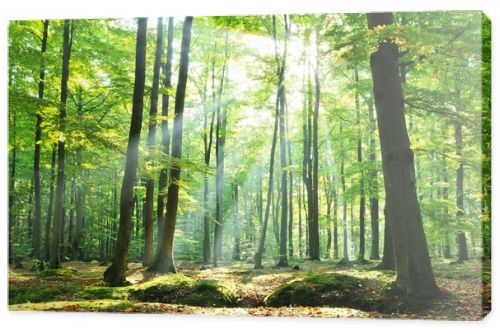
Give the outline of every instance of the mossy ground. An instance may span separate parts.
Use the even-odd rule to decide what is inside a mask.
[[[394,271],[374,270],[378,262],[354,263],[349,268],[335,261],[312,262],[308,261],[291,261],[289,268],[274,268],[271,262],[265,264],[265,269],[254,270],[253,265],[242,262],[238,262],[200,271],[200,264],[188,262],[178,264],[179,274],[155,275],[148,272],[139,264],[130,264],[127,278],[132,284],[126,287],[108,287],[102,281],[102,274],[106,267],[95,263],[69,262],[63,264],[63,268],[55,270],[32,271],[28,269],[9,269],[9,310],[37,310],[107,312],[175,313],[219,314],[332,317],[387,317],[453,319],[479,319],[483,316],[481,294],[483,285],[487,278],[481,276],[481,261],[471,260],[461,264],[453,264],[443,261],[434,261],[434,271],[438,285],[447,292],[447,297],[418,309],[403,308],[399,300],[385,297],[384,291],[395,279]],[[300,265],[300,270],[291,269],[295,265]],[[28,262],[23,268],[32,268]]]

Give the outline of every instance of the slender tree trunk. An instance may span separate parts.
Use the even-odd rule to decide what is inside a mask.
[[[139,146],[142,124],[142,118],[145,80],[146,62],[147,22],[147,18],[139,18],[138,22],[136,44],[135,73],[132,112],[128,142],[125,169],[122,185],[120,199],[120,216],[117,239],[112,264],[104,273],[104,281],[112,286],[117,286],[126,284],[126,273],[129,247],[132,224],[132,216],[134,205],[134,185],[136,177],[138,160]]]
[[[288,162],[289,170],[288,174],[289,180],[289,212],[288,217],[289,221],[288,228],[288,242],[289,256],[291,259],[294,255],[293,236],[293,190],[294,192],[293,185],[293,173],[291,168],[292,164],[292,159],[291,142],[289,138],[289,126],[288,121],[289,117],[288,108],[287,109],[287,116],[286,121],[287,119],[286,125],[287,133],[288,141],[287,139],[288,157]]]
[[[64,193],[65,171],[65,141],[62,136],[57,143],[57,171],[55,199],[54,225],[52,233],[52,241],[50,257],[50,268],[56,268],[60,267],[60,252],[61,236],[64,220]],[[59,123],[59,129],[64,137],[65,134],[65,128],[67,109],[68,83],[69,73],[69,64],[72,44],[73,24],[69,19],[64,21],[63,45],[62,68],[60,104]]]
[[[285,103],[286,103],[285,94],[286,94],[284,85],[287,50],[288,28],[288,23],[287,16],[284,15],[285,32],[284,49],[281,65],[278,67],[279,71],[278,83],[279,107],[279,123],[280,145],[280,156],[281,178],[281,216],[280,241],[278,267],[287,267],[288,265],[287,240],[288,236],[288,170],[287,150]],[[275,18],[273,15],[273,31],[275,43],[277,43]]]
[[[242,260],[241,259],[241,255],[240,242],[241,237],[239,217],[238,211],[239,209],[239,200],[238,185],[237,183],[233,183],[233,218],[235,229],[235,235],[233,251],[233,260],[238,261]]]
[[[174,237],[178,206],[179,194],[179,184],[181,173],[181,166],[177,163],[172,166],[170,173],[170,183],[168,187],[166,213],[163,232],[159,240],[160,244],[154,263],[151,268],[153,271],[165,273],[167,272],[176,273],[173,255]],[[172,141],[172,157],[177,160],[182,159],[183,120],[184,105],[186,93],[186,88],[188,77],[189,59],[191,39],[191,32],[193,17],[189,16],[184,19],[178,81],[175,100],[175,114]]]
[[[43,120],[40,111],[37,111],[36,116],[35,142],[34,149],[34,157],[33,161],[34,167],[34,211],[35,213],[33,227],[33,238],[32,242],[33,250],[33,256],[36,260],[41,258],[40,250],[41,232],[41,221],[42,217],[41,208],[41,195],[40,172],[40,167],[41,135],[42,131],[41,126]],[[38,86],[38,98],[41,102],[44,98],[45,78],[45,54],[47,46],[49,20],[43,20],[43,34],[41,48],[41,61]]]
[[[204,195],[203,199],[204,203],[204,209],[203,220],[204,228],[203,251],[204,264],[207,265],[210,263],[210,224],[209,203],[208,199],[209,191],[209,180],[208,169],[210,165],[211,154],[213,142],[213,135],[215,115],[215,106],[213,102],[209,108],[210,116],[210,125],[208,130],[208,110],[205,111],[204,116],[204,132],[203,136],[204,142],[204,156],[205,168],[206,168],[204,176]],[[212,64],[212,103],[215,99],[215,60]],[[205,94],[206,96],[206,89]]]
[[[52,221],[53,213],[52,214],[53,206],[54,192],[55,172],[55,168],[57,147],[55,143],[52,148],[51,159],[50,176],[49,195],[47,211],[47,215],[45,227],[45,249],[44,258],[47,263],[50,259],[50,241]]]
[[[17,112],[15,111],[13,112],[12,133],[12,145],[11,164],[9,170],[9,227],[8,256],[8,263],[13,265],[15,259],[13,257],[12,247],[13,243],[13,234],[12,230],[15,224],[16,218],[14,214],[14,206],[16,198],[15,193],[16,189],[15,188],[16,184],[15,179],[16,175],[17,153]]]
[[[463,151],[462,128],[461,124],[457,122],[455,125],[455,132],[456,154],[459,160],[458,165],[456,172],[456,203],[457,207],[456,218],[459,225],[461,224],[461,220],[465,213],[464,210],[464,176],[463,155]],[[458,262],[461,263],[468,260],[468,252],[465,232],[459,231],[457,235],[458,251]]]
[[[299,193],[297,198],[298,200],[298,247],[299,253],[298,251],[299,258],[303,258],[303,247],[302,240],[303,236],[302,231],[302,193],[303,183],[299,185]]]
[[[341,177],[342,192],[343,210],[342,216],[343,230],[343,257],[342,262],[345,266],[350,264],[349,255],[348,242],[347,219],[347,205],[346,190],[346,186],[344,168],[344,157],[342,156],[340,166],[341,164],[341,169],[340,173]],[[342,155],[345,153],[341,147]],[[339,132],[342,133],[342,127]]]
[[[158,107],[158,96],[160,77],[161,60],[163,45],[163,18],[157,18],[157,30],[155,54],[154,60],[152,86],[151,91],[147,141],[148,157],[145,164],[154,164],[154,160],[152,157],[156,143],[156,127]],[[153,251],[154,245],[153,221],[154,207],[154,180],[150,175],[146,175],[146,185],[145,183],[146,193],[144,223],[145,239],[143,264],[148,267],[152,264],[154,255]]]
[[[415,183],[415,173],[413,157],[405,122],[403,97],[400,79],[398,72],[398,57],[399,53],[397,45],[389,40],[379,41],[378,50],[371,54],[370,59],[373,83],[373,87],[379,130],[386,195],[387,211],[393,238],[397,276],[395,287],[402,295],[414,298],[431,298],[439,294],[439,289],[435,282],[418,202]],[[368,13],[368,24],[369,30],[379,26],[394,24],[392,13]]]
[[[84,219],[84,202],[85,198],[83,188],[83,183],[84,179],[83,175],[76,175],[75,178],[76,185],[75,186],[75,200],[76,222],[73,235],[71,242],[71,259],[81,259],[82,252],[80,243],[81,235],[83,227]],[[83,117],[83,106],[82,91],[80,88],[77,93],[77,114],[79,118]],[[76,165],[78,171],[81,167],[81,156],[83,147],[79,146],[76,150]]]
[[[222,97],[226,72],[228,44],[228,36],[226,32],[224,63],[223,65],[217,101],[216,112],[217,123],[216,128],[216,143],[215,147],[216,151],[216,207],[214,233],[214,255],[213,264],[216,268],[222,257],[223,222],[224,175],[225,153],[226,121],[227,123],[227,106],[222,106]]]
[[[315,91],[314,102],[313,122],[312,155],[313,166],[312,177],[312,208],[311,212],[312,216],[310,219],[311,220],[310,241],[310,253],[309,255],[311,260],[320,260],[319,229],[319,168],[318,137],[318,122],[319,116],[320,94],[319,69],[319,26],[316,29],[316,62],[314,70]]]
[[[333,192],[333,208],[334,206],[333,215],[334,226],[333,231],[333,256],[334,260],[339,258],[339,253],[338,232],[338,199],[337,186],[334,178],[333,187],[334,187]]]
[[[170,144],[169,123],[167,118],[169,115],[169,106],[170,96],[168,91],[173,87],[171,83],[172,69],[173,41],[173,35],[174,31],[173,24],[173,17],[168,18],[168,24],[166,60],[163,67],[164,78],[163,81],[162,106],[162,120],[161,124],[162,146],[162,155],[165,160],[170,154]],[[158,239],[157,244],[157,252],[160,244],[159,240],[162,233],[165,216],[165,195],[168,179],[168,170],[166,163],[162,163],[162,167],[160,171],[157,204]]]
[[[275,113],[275,118],[273,134],[271,147],[269,169],[269,179],[265,210],[264,217],[261,230],[261,236],[259,240],[259,245],[257,251],[255,255],[255,269],[262,269],[262,258],[264,253],[264,249],[267,227],[269,219],[270,210],[271,204],[271,200],[273,196],[274,176],[274,163],[276,146],[279,120],[278,112]],[[276,101],[276,105],[278,105],[279,96],[277,96]]]
[[[355,97],[356,117],[358,137],[357,142],[357,160],[360,171],[361,176],[359,181],[360,193],[359,216],[359,251],[358,260],[363,261],[365,260],[365,197],[364,180],[364,176],[362,154],[362,142],[361,121],[360,106],[358,88],[355,88]],[[355,83],[359,83],[359,77],[357,68],[354,69]]]
[[[370,149],[369,159],[372,164],[370,175],[369,189],[370,209],[371,235],[371,247],[370,260],[377,260],[380,258],[379,253],[379,211],[378,188],[378,174],[375,166],[376,158],[376,152],[375,135],[376,121],[374,116],[373,101],[369,99],[368,105],[370,128],[369,127],[370,135],[369,143]]]

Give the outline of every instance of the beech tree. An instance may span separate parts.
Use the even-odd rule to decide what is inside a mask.
[[[415,173],[413,159],[413,153],[411,149],[405,122],[403,98],[401,84],[398,72],[398,46],[390,40],[383,40],[378,42],[378,49],[370,55],[370,60],[373,82],[374,98],[377,114],[386,196],[387,215],[390,220],[390,227],[392,234],[397,275],[395,286],[402,295],[418,298],[436,297],[439,293],[439,289],[435,282],[418,202],[415,184]],[[368,29],[386,25],[390,25],[394,22],[392,13],[368,13]]]
[[[162,234],[159,239],[159,245],[155,260],[151,268],[153,271],[162,272],[176,272],[173,255],[173,245],[178,206],[179,190],[179,182],[181,174],[181,167],[178,162],[171,167],[170,174],[170,183],[168,187],[167,196],[166,215]],[[172,158],[176,159],[180,159],[182,155],[183,117],[186,88],[188,78],[189,58],[191,39],[191,32],[193,17],[187,16],[184,21],[182,37],[180,62],[176,93],[175,98],[175,114],[172,138]]]
[[[111,286],[117,286],[126,284],[126,276],[128,253],[130,240],[132,212],[134,207],[133,192],[133,188],[136,177],[139,151],[138,150],[142,125],[142,119],[145,79],[146,61],[147,18],[138,18],[136,43],[135,72],[132,111],[125,167],[120,197],[120,216],[117,240],[112,264],[104,273],[104,281]]]

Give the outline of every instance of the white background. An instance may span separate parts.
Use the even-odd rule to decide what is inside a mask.
[[[0,142],[0,226],[0,333],[87,333],[144,333],[151,331],[158,333],[189,333],[193,332],[212,333],[278,333],[282,332],[307,334],[318,333],[353,333],[362,332],[371,334],[392,332],[407,333],[480,333],[500,332],[500,311],[493,311],[485,320],[478,322],[462,322],[403,320],[280,318],[228,317],[175,315],[105,314],[7,312],[7,209],[8,197],[7,109],[7,29],[8,19],[72,18],[158,16],[259,14],[388,11],[410,11],[468,9],[483,10],[493,21],[493,107],[492,116],[493,130],[499,118],[495,104],[499,97],[494,87],[499,75],[497,64],[499,39],[496,24],[500,19],[500,0],[477,0],[473,1],[455,0],[414,0],[410,1],[384,0],[353,0],[347,1],[321,0],[250,0],[246,1],[228,0],[120,0],[28,0],[0,0]],[[499,188],[497,177],[499,132],[493,131],[493,209],[500,205],[500,199],[496,195]],[[498,279],[498,246],[493,239],[493,309],[499,301],[497,287]],[[493,225],[493,234],[498,235],[500,227]],[[493,222],[497,216],[494,209]]]

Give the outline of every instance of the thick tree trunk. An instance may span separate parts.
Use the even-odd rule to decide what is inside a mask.
[[[104,273],[104,281],[112,286],[117,286],[126,284],[126,273],[129,247],[132,223],[132,216],[134,205],[134,199],[133,192],[137,169],[140,137],[141,133],[145,79],[146,61],[147,23],[147,18],[139,18],[138,22],[136,44],[135,71],[135,75],[132,112],[130,128],[127,149],[127,153],[124,176],[123,178],[120,199],[120,219],[116,244],[112,264]]]
[[[56,268],[60,267],[60,252],[61,236],[64,220],[64,193],[65,171],[65,141],[62,136],[57,143],[57,170],[55,200],[54,225],[52,232],[52,241],[50,257],[50,268]],[[62,65],[61,88],[60,100],[59,129],[64,137],[65,133],[65,128],[67,108],[68,85],[69,71],[69,63],[72,44],[73,26],[70,20],[64,20],[63,47]]]
[[[371,54],[370,58],[375,102],[378,121],[386,195],[387,211],[393,238],[397,276],[395,287],[404,296],[416,298],[428,298],[435,297],[440,292],[435,282],[418,202],[415,184],[415,174],[413,157],[405,122],[403,97],[398,68],[398,47],[394,42],[386,40],[379,42],[378,50]],[[368,13],[368,24],[369,30],[379,26],[394,24],[392,13]]]
[[[40,144],[42,131],[41,126],[43,120],[40,111],[37,111],[36,116],[35,142],[34,149],[34,157],[33,161],[34,167],[34,213],[35,213],[33,225],[33,238],[32,242],[33,250],[33,256],[36,260],[41,258],[40,250],[41,232],[41,221],[42,217],[41,208],[40,160],[41,142]],[[40,101],[44,99],[45,77],[45,54],[47,46],[49,20],[43,20],[43,34],[41,48],[41,61],[38,86],[38,98]]]
[[[147,147],[148,151],[148,156],[146,164],[154,164],[154,160],[151,156],[154,152],[154,147],[156,144],[156,128],[158,105],[158,95],[160,78],[161,58],[163,46],[163,18],[157,18],[157,31],[152,83],[148,127]],[[144,220],[144,238],[145,242],[144,249],[144,255],[143,264],[147,267],[152,264],[154,255],[153,251],[154,243],[153,223],[154,205],[154,180],[150,175],[146,175],[146,194]]]
[[[181,166],[177,163],[172,166],[170,173],[170,182],[167,193],[167,202],[166,213],[163,232],[159,239],[160,244],[154,263],[151,268],[153,271],[165,273],[167,272],[176,273],[173,255],[174,237],[178,206],[179,194],[179,184],[181,173]],[[177,160],[182,159],[183,120],[184,106],[186,92],[186,88],[188,76],[189,60],[191,37],[191,32],[193,17],[189,16],[184,19],[178,81],[175,100],[175,114],[172,139],[172,157]]]
[[[171,80],[172,71],[173,37],[174,30],[173,26],[174,22],[172,16],[168,20],[167,46],[166,57],[166,61],[163,67],[164,78],[163,83],[162,104],[162,116],[163,118],[161,123],[162,145],[162,155],[165,160],[170,154],[170,144],[169,123],[167,118],[169,114],[169,106],[170,96],[168,92],[172,87]],[[157,205],[158,238],[157,245],[157,252],[160,244],[159,240],[162,233],[163,225],[165,217],[165,195],[168,179],[168,169],[165,162],[163,162],[160,172],[159,181]]]

